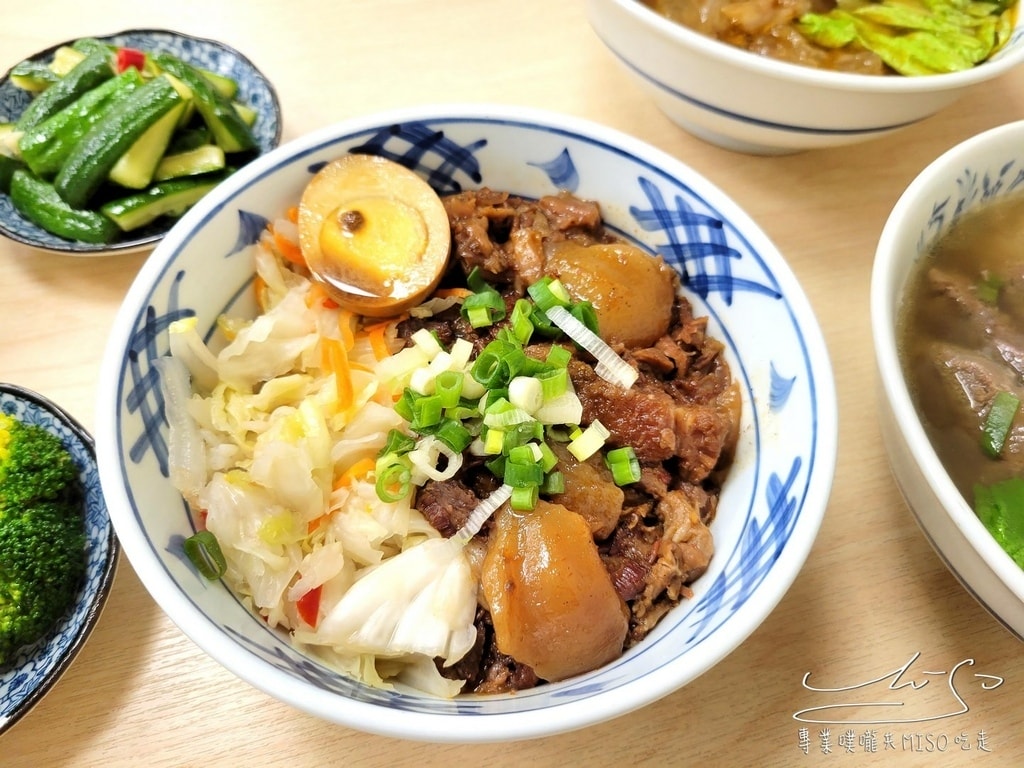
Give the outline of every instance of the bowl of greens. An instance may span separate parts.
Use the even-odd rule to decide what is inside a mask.
[[[670,0],[587,0],[586,9],[592,28],[631,82],[650,95],[668,118],[698,138],[734,151],[768,155],[855,144],[904,130],[950,106],[971,87],[1001,76],[1024,60],[1024,23],[1013,0],[1001,3],[905,2],[898,0],[782,4],[759,0],[725,3]]]
[[[896,203],[883,230],[876,251],[871,288],[871,315],[879,374],[882,433],[896,481],[911,510],[934,549],[967,590],[1003,625],[1024,639],[1024,414],[1022,408],[1020,333],[1022,314],[1019,244],[1024,198],[1024,122],[996,127],[952,147],[921,172]]]
[[[130,252],[152,247],[188,208],[236,169],[278,145],[282,129],[279,100],[271,83],[247,57],[223,43],[167,30],[140,29],[61,42],[17,63],[0,80],[0,234],[36,249],[80,255]]]
[[[100,488],[92,437],[69,413],[39,394],[12,384],[0,383],[0,733],[15,724],[54,686],[81,650],[98,622],[115,576],[120,550]]]

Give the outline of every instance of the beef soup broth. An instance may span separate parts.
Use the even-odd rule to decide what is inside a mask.
[[[1009,392],[1024,401],[1024,194],[1016,193],[966,213],[916,266],[908,282],[897,324],[898,348],[911,395],[929,439],[954,483],[969,503],[974,504],[974,485],[987,485],[1024,475],[1024,414],[1018,409],[998,458],[983,450],[984,426],[997,393]]]

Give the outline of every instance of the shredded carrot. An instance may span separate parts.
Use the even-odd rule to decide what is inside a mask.
[[[312,307],[319,305],[329,309],[333,309],[338,307],[337,303],[331,298],[326,289],[322,284],[315,282],[311,282],[309,290],[306,297],[306,302],[307,306]]]
[[[334,484],[334,489],[349,487],[354,480],[364,477],[372,471],[375,467],[376,463],[374,459],[367,457],[356,462],[343,472],[337,479]]]
[[[272,232],[274,243],[283,258],[299,266],[305,267],[306,263],[300,248],[295,242],[275,231]]]
[[[298,223],[299,211],[298,206],[291,206],[287,208],[285,213],[285,217],[290,221],[294,223]]]
[[[466,298],[474,293],[469,288],[455,286],[455,287],[436,289],[434,296],[441,298],[455,297],[462,298]]]
[[[355,344],[355,336],[353,330],[353,324],[355,317],[354,313],[348,310],[340,310],[339,315],[338,322],[341,339],[346,351],[351,351]]]
[[[336,339],[321,338],[321,347],[322,366],[326,370],[334,373],[339,408],[344,409],[351,407],[354,397],[354,392],[348,360],[348,355],[343,343]]]
[[[324,514],[308,522],[307,527],[307,535],[313,534],[323,523],[329,519],[329,515]]]
[[[256,301],[261,310],[265,311],[267,307],[266,300],[267,285],[264,279],[257,273],[254,277],[253,285]]]
[[[378,361],[390,356],[390,350],[387,344],[386,337],[386,333],[389,323],[378,323],[365,329],[368,335],[374,355]]]

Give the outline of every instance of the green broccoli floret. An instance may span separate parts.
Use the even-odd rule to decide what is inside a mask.
[[[0,414],[0,669],[10,663],[21,648],[42,638],[64,614],[72,603],[84,576],[86,565],[84,521],[81,510],[82,493],[73,459],[57,437],[40,427],[24,424],[6,414]]]

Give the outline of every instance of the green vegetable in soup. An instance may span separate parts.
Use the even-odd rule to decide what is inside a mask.
[[[1017,564],[1024,568],[1024,478],[1014,478],[988,486],[980,485],[974,486],[975,511],[981,521],[999,544],[1014,560]]]
[[[798,25],[801,32],[815,44],[834,49],[856,45],[873,52],[897,73],[913,76],[954,72],[969,69],[990,57],[1006,43],[1012,33],[1015,2],[982,2],[978,0],[882,0],[878,3],[859,0],[841,0],[836,8],[824,14],[806,14],[800,18]]]

